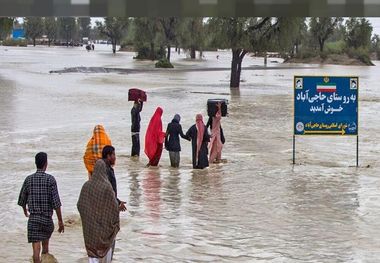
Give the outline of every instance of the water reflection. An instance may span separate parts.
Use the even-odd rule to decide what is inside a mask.
[[[138,178],[139,173],[136,171],[130,171],[129,176],[130,177],[129,182],[129,187],[130,191],[129,198],[129,205],[136,208],[140,206],[140,198],[142,194],[141,191],[142,191],[140,187],[140,182]]]
[[[161,186],[160,170],[157,168],[148,168],[145,173],[144,177],[142,181],[142,186],[144,197],[144,202],[147,208],[147,211],[151,219],[155,221],[160,219],[160,212],[161,198],[160,194]]]
[[[166,210],[168,210],[177,217],[180,213],[180,211],[179,211],[181,204],[181,196],[182,194],[180,188],[179,189],[181,178],[181,174],[179,169],[169,169],[169,173],[164,179],[163,189],[162,192],[163,200],[166,205]]]
[[[301,245],[294,249],[293,253],[302,258],[307,258],[315,260],[327,261],[332,260],[344,262],[351,261],[355,252],[351,241],[358,238],[357,228],[355,226],[358,204],[358,183],[356,177],[348,177],[343,174],[326,173],[322,175],[314,174],[296,173],[296,176],[289,181],[290,198],[287,222],[290,227],[292,235],[292,244],[295,241]],[[331,245],[325,246],[326,242]],[[303,239],[305,242],[298,242]]]

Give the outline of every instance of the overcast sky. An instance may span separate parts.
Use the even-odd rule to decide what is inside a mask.
[[[371,23],[373,27],[373,34],[377,34],[380,35],[380,18],[367,18]]]

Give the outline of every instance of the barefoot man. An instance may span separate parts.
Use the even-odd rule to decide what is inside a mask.
[[[49,240],[54,230],[54,225],[52,217],[54,209],[56,211],[59,226],[58,233],[64,233],[64,225],[62,219],[61,208],[61,204],[55,179],[52,175],[45,173],[48,164],[47,159],[47,153],[41,152],[35,156],[35,162],[37,169],[36,173],[28,176],[24,182],[19,197],[18,203],[23,209],[25,216],[29,218],[27,230],[28,236],[28,242],[32,243],[33,251],[33,263],[41,263],[41,241],[42,243],[42,254],[48,254],[49,250]]]

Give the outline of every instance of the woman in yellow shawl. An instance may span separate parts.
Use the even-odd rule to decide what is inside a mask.
[[[93,172],[96,161],[102,158],[102,151],[105,145],[112,145],[111,141],[105,131],[104,127],[101,125],[96,125],[94,129],[92,138],[88,141],[85,153],[83,159],[90,178]]]

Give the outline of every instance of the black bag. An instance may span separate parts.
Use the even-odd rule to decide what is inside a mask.
[[[224,99],[209,99],[207,102],[207,109],[208,115],[209,117],[213,117],[216,115],[217,109],[217,105],[220,101],[221,103],[221,111],[222,117],[226,117],[228,115],[228,111],[227,107],[228,103],[228,100]]]

